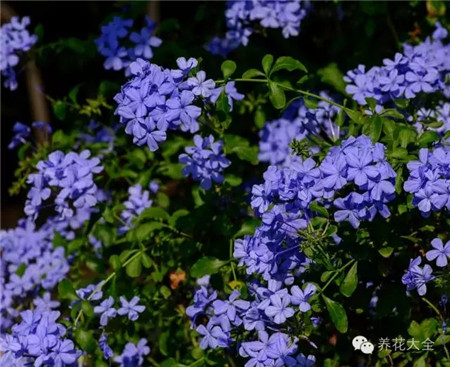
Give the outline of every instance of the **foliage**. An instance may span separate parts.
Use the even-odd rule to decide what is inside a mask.
[[[446,295],[450,293],[449,260],[450,160],[449,47],[445,3],[401,4],[405,11],[422,6],[428,13],[422,39],[409,40],[379,66],[363,65],[344,74],[340,68],[342,60],[330,59],[319,70],[309,58],[291,54],[301,25],[330,7],[345,14],[347,3],[317,5],[307,9],[298,1],[267,5],[255,0],[251,5],[233,1],[226,7],[227,37],[201,40],[214,55],[228,55],[224,61],[201,50],[203,57],[186,53],[192,34],[171,42],[178,20],[165,19],[157,26],[148,19],[141,33],[132,33],[128,49],[119,45],[128,35],[132,17],[142,19],[143,13],[108,17],[96,42],[106,69],[126,70],[101,81],[85,99],[82,82],[61,98],[48,97],[55,118],[65,124],[52,132],[47,123],[32,124],[50,135],[49,141],[36,147],[30,141],[30,127],[16,123],[11,148],[19,147],[20,162],[10,194],[27,191],[24,216],[15,229],[1,231],[2,285],[0,362],[7,364],[31,362],[36,365],[135,366],[273,366],[352,365],[445,366],[449,363]],[[368,2],[348,5],[349,13],[369,17],[366,34],[388,10],[386,3]],[[63,53],[75,44],[90,44],[76,51],[88,58],[95,36],[86,41],[69,38],[48,46],[48,52]],[[266,46],[282,34],[288,47],[268,53],[258,45],[257,36],[266,37]],[[241,44],[256,52],[242,58],[237,49]],[[359,43],[349,36],[347,48]],[[200,5],[196,19],[201,25],[202,18]],[[356,347],[354,337],[366,339]],[[43,56],[39,49],[29,57]]]

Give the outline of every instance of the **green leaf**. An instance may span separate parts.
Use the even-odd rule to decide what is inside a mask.
[[[358,282],[357,267],[358,262],[355,262],[350,269],[346,275],[344,279],[340,285],[340,291],[344,296],[349,297],[353,294],[357,287]]]
[[[238,135],[226,134],[224,136],[224,142],[226,146],[226,149],[232,151],[235,147],[242,146],[249,146],[249,144],[250,144],[248,140]]]
[[[168,349],[167,344],[170,337],[170,335],[168,331],[164,331],[166,332],[161,333],[159,337],[159,344],[158,342],[160,352],[165,356],[168,356]]]
[[[91,331],[86,331],[79,328],[77,328],[74,333],[75,339],[82,349],[87,352],[90,353],[94,352],[96,348],[96,342],[94,337]]]
[[[236,64],[234,61],[228,60],[226,60],[222,63],[221,68],[224,79],[227,79],[235,72],[236,68]]]
[[[83,312],[87,317],[91,318],[95,315],[94,314],[93,308],[89,301],[85,300],[81,302],[81,308],[83,311]]]
[[[247,79],[251,79],[260,76],[265,77],[265,74],[259,70],[255,69],[250,69],[243,73],[242,78]]]
[[[258,148],[255,146],[250,147],[242,146],[237,146],[230,151],[236,154],[241,160],[243,160],[247,161],[255,165],[259,164],[258,163]]]
[[[71,89],[71,90],[68,95],[69,99],[76,105],[78,104],[77,100],[77,96],[80,88],[80,85],[78,85]]]
[[[55,116],[60,120],[61,120],[65,119],[66,115],[66,103],[63,101],[55,101],[52,106]]]
[[[63,279],[58,285],[58,293],[60,298],[63,299],[68,299],[73,300],[78,298],[76,294],[73,286],[71,282],[67,279]]]
[[[386,109],[379,115],[385,117],[389,117],[400,120],[404,120],[404,115],[397,111],[398,110],[392,109]]]
[[[402,127],[399,132],[398,135],[398,139],[402,148],[406,148],[408,144],[413,143],[415,140],[417,135],[416,131],[412,128],[408,127]]]
[[[376,108],[377,102],[375,98],[367,97],[365,99],[367,104],[372,112],[374,112]]]
[[[390,257],[393,252],[394,248],[392,247],[387,246],[379,249],[378,251],[383,257],[388,258]]]
[[[143,266],[146,268],[150,268],[152,266],[153,262],[151,258],[145,253],[143,253],[141,257],[141,261]]]
[[[119,260],[123,263],[127,261],[131,256],[133,254],[139,251],[137,250],[124,250],[119,256]]]
[[[218,259],[214,257],[203,257],[194,264],[191,269],[191,275],[196,278],[199,278],[205,275],[209,275],[217,273],[221,267],[227,263],[227,261],[223,261]]]
[[[319,101],[315,99],[309,98],[303,98],[303,101],[305,105],[308,109],[314,110],[317,109]]]
[[[401,109],[405,109],[407,108],[409,104],[409,100],[407,99],[398,99],[394,100],[394,102],[397,107]]]
[[[122,264],[118,255],[114,254],[109,259],[109,261],[112,267],[116,272],[121,268]]]
[[[263,128],[266,121],[266,116],[263,110],[259,105],[258,107],[255,111],[254,116],[254,121],[256,126],[260,129],[262,129]]]
[[[270,90],[269,98],[273,105],[276,109],[281,109],[285,106],[286,102],[286,99],[285,94],[283,89],[276,84],[272,82],[269,82],[269,92]]]
[[[147,222],[139,225],[133,230],[128,232],[127,237],[127,239],[132,240],[143,241],[146,239],[156,230],[163,228],[163,224],[159,222]]]
[[[374,143],[378,141],[381,135],[382,129],[382,121],[380,117],[378,116],[374,116],[373,118],[369,120],[370,125],[369,132],[369,136],[372,140]]]
[[[320,205],[316,200],[309,205],[309,208],[311,211],[319,213],[320,215],[324,217],[329,218],[329,214],[327,209],[321,205]]]
[[[440,140],[440,136],[437,132],[433,131],[426,131],[420,136],[418,140],[418,144],[422,147],[434,142]]]
[[[324,283],[328,281],[328,280],[334,273],[334,271],[326,271],[322,273],[321,276],[320,280]]]
[[[267,54],[263,57],[262,62],[262,66],[264,71],[266,75],[269,75],[274,59],[272,55],[271,54]]]
[[[163,285],[162,285],[159,290],[162,295],[165,298],[163,299],[168,299],[171,295],[172,292],[171,291],[167,286]]]
[[[358,111],[357,111],[346,109],[345,112],[351,120],[359,124],[362,122],[362,114]]]
[[[345,310],[341,304],[329,298],[322,294],[322,297],[324,301],[331,319],[337,330],[341,333],[346,333],[348,328],[348,322],[347,315]]]
[[[282,56],[277,59],[271,71],[271,74],[279,70],[286,70],[291,71],[298,70],[303,71],[307,74],[307,70],[305,66],[299,61],[291,57],[287,56]]]
[[[343,79],[344,75],[339,69],[336,63],[332,63],[323,68],[318,70],[317,73],[321,78],[321,82],[328,84],[332,86],[339,92],[346,95],[346,84]]]
[[[42,24],[40,23],[34,28],[34,32],[33,33],[37,36],[39,41],[41,41],[43,40],[44,32],[44,28]]]
[[[438,325],[438,321],[434,318],[430,318],[423,320],[420,324],[415,321],[412,321],[408,329],[409,334],[416,339],[424,341],[425,340],[432,337],[437,331]]]
[[[168,221],[170,218],[169,214],[163,209],[158,207],[152,207],[145,209],[139,216],[139,220],[148,219],[162,219],[166,221]]]
[[[140,276],[142,270],[141,261],[141,256],[136,256],[133,260],[126,265],[126,272],[129,277],[136,278]]]
[[[241,237],[245,235],[253,235],[256,227],[260,224],[260,220],[253,219],[243,223],[243,224],[239,230],[233,235],[233,238],[237,238]]]
[[[233,187],[235,187],[241,185],[242,181],[243,181],[241,177],[232,174],[229,174],[225,175],[225,180],[223,181],[229,184]]]

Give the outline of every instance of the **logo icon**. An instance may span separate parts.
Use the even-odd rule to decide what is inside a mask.
[[[370,343],[366,337],[359,335],[361,336],[357,336],[352,340],[352,344],[355,350],[360,350],[365,354],[372,354],[372,353],[374,349],[374,345],[371,342]]]

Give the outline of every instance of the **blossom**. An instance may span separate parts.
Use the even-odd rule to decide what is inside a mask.
[[[246,46],[249,41],[249,37],[254,31],[256,25],[266,28],[278,28],[282,30],[282,34],[285,39],[299,34],[300,26],[301,22],[306,15],[306,9],[301,7],[301,0],[273,2],[255,0],[250,2],[242,1],[227,1],[226,17],[227,31],[224,38],[214,37],[206,47],[211,53],[220,55],[224,57],[230,52],[241,45]]]
[[[20,145],[26,143],[26,140],[29,136],[31,131],[29,127],[20,122],[16,122],[13,127],[13,131],[14,135],[12,139],[12,140],[8,146],[8,149],[13,149]]]
[[[185,148],[185,152],[179,156],[179,162],[185,165],[182,171],[184,176],[191,176],[195,181],[200,181],[200,185],[203,189],[207,190],[211,188],[213,182],[218,183],[222,183],[224,179],[221,173],[224,169],[230,165],[230,161],[226,159],[222,152],[222,141],[215,142],[212,135],[204,138],[199,135],[195,135],[194,140],[195,146],[192,146]]]
[[[43,201],[47,200],[51,194],[50,188],[57,188],[59,190],[55,199],[55,209],[60,215],[61,219],[69,218],[76,215],[75,210],[78,212],[86,210],[97,204],[99,194],[98,189],[94,181],[94,174],[101,172],[103,169],[98,158],[93,158],[89,159],[91,151],[85,150],[79,154],[71,152],[66,155],[60,151],[55,151],[49,155],[48,160],[41,161],[37,163],[38,172],[29,175],[27,181],[32,186],[28,194],[27,200],[25,204],[25,213],[35,219],[38,215],[42,206]]]
[[[94,313],[99,314],[101,314],[100,319],[100,324],[101,326],[105,326],[107,325],[110,318],[114,318],[117,314],[117,310],[113,307],[115,301],[114,300],[111,296],[106,299],[98,306],[97,305],[94,309]]]
[[[287,294],[281,296],[277,294],[273,294],[270,298],[270,306],[266,307],[265,314],[270,317],[273,317],[276,324],[281,324],[285,322],[287,318],[291,317],[295,314],[294,308],[288,307],[291,303],[291,297]]]
[[[438,238],[436,238],[431,241],[431,245],[435,249],[427,251],[426,256],[426,257],[429,261],[433,261],[436,260],[436,265],[439,267],[443,267],[447,266],[448,262],[448,258],[450,258],[450,241],[446,241],[445,247],[443,244],[442,240]]]
[[[123,297],[121,295],[120,299],[121,305],[122,307],[117,310],[118,315],[127,315],[130,320],[135,322],[138,318],[140,313],[141,313],[145,310],[145,306],[140,305],[136,304],[138,303],[140,299],[136,296],[132,298],[129,302]]]
[[[309,311],[311,308],[310,304],[308,302],[309,298],[316,292],[316,287],[312,284],[307,284],[304,290],[303,291],[297,286],[292,286],[291,289],[291,303],[295,305],[299,305],[300,311],[305,312]]]
[[[113,362],[119,363],[121,367],[134,366],[142,366],[144,362],[144,357],[150,353],[150,347],[147,346],[147,340],[143,338],[139,341],[137,345],[131,343],[127,343],[121,355],[115,358]]]
[[[37,35],[31,34],[27,29],[27,27],[30,23],[30,18],[26,17],[20,18],[16,16],[13,16],[10,22],[2,25],[0,29],[0,70],[4,80],[3,85],[11,90],[17,89],[17,76],[15,68],[19,63],[20,57],[26,52],[36,43],[38,39]]]
[[[366,71],[364,65],[360,65],[355,69],[348,72],[344,80],[349,83],[346,88],[347,93],[351,94],[360,105],[366,105],[366,98],[374,98],[380,106],[397,98],[415,98],[418,93],[431,93],[444,90],[445,86],[444,80],[449,68],[448,60],[450,53],[450,45],[442,43],[447,31],[437,22],[432,38],[428,37],[425,41],[415,46],[404,43],[402,54],[397,53],[393,60],[385,59],[382,66],[376,66]]]
[[[159,47],[162,43],[162,40],[152,35],[156,24],[147,17],[145,19],[145,26],[138,32],[130,32],[134,22],[130,19],[124,19],[116,16],[107,24],[101,27],[101,35],[95,40],[99,53],[105,57],[104,66],[107,70],[111,69],[116,70],[126,69],[127,76],[130,72],[131,63],[139,58],[151,59],[153,56],[153,48]],[[131,47],[124,41],[128,38],[135,45]]]

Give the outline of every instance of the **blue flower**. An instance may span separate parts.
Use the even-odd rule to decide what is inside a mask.
[[[446,241],[445,247],[443,244],[442,240],[438,238],[436,238],[431,241],[431,244],[434,249],[435,250],[429,250],[426,254],[426,258],[430,261],[436,260],[436,265],[439,267],[443,267],[447,266],[448,262],[448,258],[450,258],[450,241]]]
[[[111,296],[106,299],[98,306],[97,305],[94,309],[94,313],[99,314],[101,314],[100,319],[100,324],[101,326],[105,326],[107,325],[110,318],[114,318],[117,314],[117,310],[113,307],[114,303],[114,299]]]
[[[229,343],[228,339],[229,339],[228,335],[224,332],[220,326],[215,326],[211,323],[207,323],[209,324],[205,327],[204,325],[199,325],[196,330],[200,335],[204,335],[200,343],[200,348],[205,349],[209,348],[213,349],[219,346],[222,347],[227,347]]]
[[[296,285],[291,287],[291,303],[294,305],[299,305],[300,311],[305,312],[309,311],[311,308],[310,304],[308,302],[309,298],[310,298],[314,295],[316,291],[316,287],[312,284],[307,284],[304,290],[303,291],[297,286]]]
[[[220,55],[224,57],[230,52],[241,45],[247,46],[249,41],[249,37],[254,31],[256,25],[266,28],[280,28],[285,39],[299,34],[301,20],[306,16],[306,10],[300,6],[300,0],[275,2],[261,1],[257,1],[227,1],[227,9],[225,14],[227,26],[227,31],[224,38],[215,37],[206,47],[211,53]]]
[[[137,345],[131,343],[127,343],[121,355],[115,358],[113,362],[119,363],[121,367],[138,366],[142,366],[144,361],[144,357],[150,353],[150,347],[147,346],[147,339],[141,339]]]
[[[163,41],[160,38],[152,36],[156,23],[145,17],[146,26],[141,29],[140,33],[134,32],[130,34],[130,40],[136,44],[133,50],[135,57],[142,57],[146,59],[152,59],[153,55],[152,47],[159,47]]]
[[[20,122],[16,122],[13,127],[13,131],[14,135],[12,139],[12,140],[8,146],[8,149],[13,149],[20,145],[25,144],[26,140],[29,136],[31,131],[29,127]]]
[[[25,17],[21,18],[14,16],[9,23],[3,24],[0,29],[0,70],[2,75],[5,79],[3,85],[11,90],[17,89],[16,71],[14,68],[19,64],[20,56],[29,50],[36,43],[38,39],[37,35],[31,34],[29,32],[26,28],[30,23],[30,17]]]
[[[281,324],[285,322],[287,318],[289,318],[293,316],[295,312],[293,308],[288,307],[291,303],[290,295],[286,294],[282,296],[278,294],[274,294],[270,296],[270,305],[265,310],[265,314],[273,319],[276,324]]]
[[[140,299],[136,296],[132,298],[129,302],[123,297],[121,295],[120,299],[121,305],[122,307],[117,310],[118,315],[127,315],[130,320],[135,322],[138,318],[140,313],[141,313],[145,310],[145,306],[140,305],[136,304],[138,303]]]
[[[103,353],[105,359],[110,359],[113,355],[114,354],[107,342],[107,334],[102,333],[100,337],[98,342],[100,348]]]
[[[182,171],[184,176],[191,176],[195,181],[200,181],[200,185],[203,189],[207,190],[211,188],[213,182],[218,183],[222,183],[224,179],[221,173],[224,169],[230,165],[230,161],[228,161],[222,153],[222,141],[214,142],[213,135],[203,138],[199,135],[195,135],[194,140],[195,146],[191,146],[184,149],[186,153],[179,156],[179,162],[185,165]]]
[[[361,105],[367,104],[366,97],[375,98],[379,106],[398,98],[415,98],[418,93],[431,93],[439,91],[445,91],[445,76],[448,71],[448,65],[446,61],[450,54],[450,45],[441,43],[447,31],[437,22],[432,39],[428,37],[424,42],[415,46],[403,44],[403,54],[397,53],[392,61],[388,59],[383,60],[384,65],[380,67],[373,67],[366,72],[365,66],[359,65],[357,69],[349,71],[344,79],[348,84],[345,90]]]

